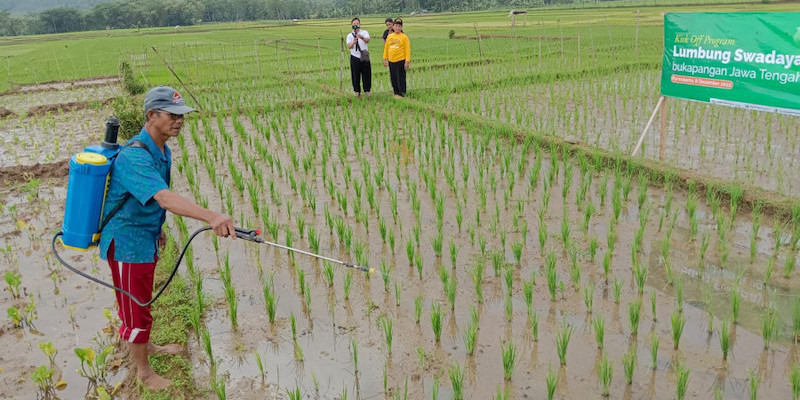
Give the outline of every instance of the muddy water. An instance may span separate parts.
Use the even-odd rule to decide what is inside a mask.
[[[0,120],[0,166],[4,167],[18,165],[32,165],[38,163],[50,163],[67,159],[73,154],[80,151],[87,145],[99,143],[103,138],[105,127],[105,121],[112,113],[110,106],[103,106],[97,109],[86,109],[68,113],[55,113],[51,116],[45,117]]]
[[[264,140],[271,155],[280,159],[282,175],[252,151],[244,150],[283,196],[279,205],[264,188],[258,195],[282,227],[277,241],[285,242],[284,228],[292,230],[296,247],[308,249],[308,238],[300,239],[296,221],[298,214],[321,234],[320,253],[346,260],[354,259],[325,225],[324,206],[345,219],[369,253],[369,265],[378,269],[384,259],[392,268],[388,293],[378,272],[370,279],[355,273],[349,301],[343,298],[344,269],[336,267],[333,289],[326,286],[319,263],[299,255],[292,261],[285,252],[242,242],[223,242],[218,254],[208,241],[195,246],[196,261],[205,276],[204,289],[213,297],[213,308],[204,315],[219,373],[225,376],[231,398],[262,398],[276,391],[300,387],[303,393],[336,399],[344,391],[362,398],[383,397],[385,368],[388,389],[403,388],[408,378],[409,398],[429,398],[436,375],[441,383],[440,396],[449,397],[448,367],[457,363],[466,373],[467,398],[490,398],[499,386],[507,386],[513,398],[541,398],[545,390],[544,376],[551,365],[561,374],[557,398],[600,397],[596,366],[600,356],[589,321],[595,314],[606,318],[606,348],[616,372],[611,388],[613,398],[673,398],[675,391],[674,359],[685,363],[690,372],[687,398],[710,398],[718,385],[728,398],[745,398],[745,382],[751,368],[762,375],[761,396],[784,399],[790,395],[789,372],[797,360],[790,339],[790,308],[798,283],[795,275],[785,280],[778,266],[767,285],[760,284],[775,240],[767,217],[758,235],[759,251],[753,264],[748,263],[750,214],[740,211],[727,238],[733,245],[724,269],[721,265],[711,209],[700,201],[700,235],[707,234],[711,243],[702,269],[698,269],[698,243],[690,241],[686,209],[687,193],[675,192],[671,210],[678,213],[670,251],[675,277],[683,281],[685,328],[678,351],[673,350],[669,318],[676,306],[675,287],[668,284],[658,256],[664,232],[657,229],[666,195],[663,189],[649,188],[646,198],[651,211],[640,256],[650,267],[645,293],[655,292],[658,304],[654,322],[648,295],[644,296],[639,334],[631,337],[626,305],[638,298],[631,271],[630,247],[638,224],[636,181],[619,220],[611,275],[624,282],[620,305],[615,304],[601,268],[611,216],[612,173],[608,182],[606,204],[600,208],[599,195],[603,172],[595,174],[587,197],[600,211],[591,221],[588,237],[597,236],[600,244],[596,261],[587,259],[588,238],[579,229],[583,218],[574,201],[581,180],[578,165],[573,165],[573,180],[565,202],[560,198],[564,177],[562,161],[545,218],[549,235],[545,249],[556,254],[558,275],[566,290],[551,303],[537,240],[538,211],[542,204],[543,183],[551,165],[546,151],[538,185],[528,197],[526,191],[535,156],[533,151],[472,135],[417,115],[401,118],[396,111],[374,107],[358,125],[347,110],[332,109],[274,117],[279,128],[268,140],[258,135],[245,140]],[[342,173],[349,164],[353,180],[362,181],[361,158],[375,171],[380,163],[386,163],[385,182],[398,193],[398,219],[393,222],[387,189],[376,189],[379,211],[369,213],[369,233],[353,217],[354,190]],[[509,244],[521,239],[521,232],[512,225],[517,200],[525,201],[521,217],[529,227],[520,266],[514,266],[512,321],[505,319],[505,282],[493,274],[489,252],[502,249],[507,264],[516,264]],[[444,163],[454,162],[459,195],[455,197],[439,167],[435,170],[437,192],[445,195],[443,257],[436,257],[430,243],[436,232],[436,216],[430,192],[419,176],[440,153]],[[322,145],[315,146],[305,134],[307,126],[320,137],[331,135],[332,153],[326,166],[337,190],[350,196],[347,217],[327,192],[321,170],[293,168],[286,142],[296,149],[300,159],[311,150],[317,154],[314,162],[318,167]],[[742,308],[730,360],[723,364],[718,337],[719,317],[714,318],[715,330],[709,335],[703,292],[709,292],[715,315],[730,319],[729,292],[735,287],[742,295]],[[239,331],[233,332],[217,271],[225,255],[229,253],[239,300]],[[416,182],[421,206],[419,251],[423,260],[423,276],[420,280],[405,255],[405,242],[413,239],[414,216],[408,182]],[[568,271],[569,263],[559,239],[564,206],[570,222],[572,240],[580,251],[581,292],[573,290]],[[760,333],[762,311],[769,301],[779,310],[779,337],[772,350],[765,350]],[[483,276],[484,303],[478,305],[468,271],[481,255],[479,239],[482,235],[487,241],[486,269]],[[521,282],[536,275],[533,306],[540,316],[539,341],[532,341]],[[276,324],[270,325],[266,317],[261,281],[272,272],[279,301]],[[469,306],[476,305],[480,321],[475,356],[466,355],[461,333],[470,319]],[[567,368],[559,369],[553,340],[564,322],[575,328],[567,356]],[[505,339],[516,344],[519,356],[512,380],[504,382],[499,344]],[[516,178],[508,210],[502,195],[510,189],[510,179],[499,175],[504,154],[511,154],[511,170],[522,157],[524,175]],[[455,309],[451,312],[436,270],[441,265],[455,274],[458,284]],[[203,165],[198,161],[198,183],[211,208],[225,209]],[[625,385],[620,357],[634,342],[639,347],[633,385]],[[235,194],[234,215],[254,226],[262,225],[246,199]],[[307,183],[316,196],[317,208],[314,213],[291,187],[290,176]],[[442,342],[434,342],[430,321],[430,304],[440,303],[444,311]],[[200,380],[209,379],[208,357],[197,343],[192,346],[193,365]],[[394,321],[394,348],[390,357],[376,319],[383,314]],[[397,245],[394,255],[378,234],[378,215],[395,231]],[[312,295],[309,310],[299,292],[296,268],[304,269]],[[297,318],[298,344],[303,350],[304,362],[295,360],[289,320],[291,313]],[[596,282],[593,313],[588,316],[581,291],[589,282]],[[661,337],[656,370],[650,369],[649,334]],[[483,167],[488,198],[485,210],[478,204],[479,169]],[[424,297],[421,324],[414,323],[414,297]],[[457,263],[452,271],[447,248],[451,239],[458,248]],[[455,221],[456,202],[462,202],[464,222],[460,231]],[[266,376],[263,382],[255,362],[255,351],[264,361]],[[352,360],[351,337],[358,342],[358,373]],[[221,158],[214,173],[228,176],[228,163]],[[225,120],[235,150],[242,139]],[[259,134],[246,117],[239,118],[251,136]],[[187,182],[178,178],[176,188],[191,197]],[[415,350],[420,346],[427,355],[422,369]],[[465,189],[460,175],[467,164],[471,170]],[[191,140],[186,140],[190,161],[197,157]],[[337,156],[341,144],[347,143],[343,165]],[[235,161],[246,180],[253,179],[242,163]],[[785,246],[778,254],[778,265],[789,255]],[[394,282],[400,285],[399,305],[395,305]],[[398,159],[389,150],[408,146]],[[491,174],[497,181],[497,195],[490,190]],[[502,248],[499,231],[507,231],[506,247]],[[474,224],[476,232],[474,244],[467,233]],[[326,115],[325,129],[320,129],[319,114]],[[481,225],[475,225],[476,209],[481,214]],[[454,153],[449,151],[446,143],[456,143]],[[397,164],[402,179],[394,177]],[[296,130],[289,121],[296,117]]]
[[[111,83],[101,86],[82,86],[66,87],[51,91],[32,92],[24,91],[20,93],[2,96],[0,104],[17,114],[25,114],[30,108],[51,104],[61,104],[91,100],[100,101],[121,95],[122,91],[115,81]]]
[[[383,261],[392,268],[387,292],[379,271],[369,279],[355,271],[349,300],[344,300],[344,268],[335,266],[334,286],[328,289],[317,261],[254,243],[221,241],[218,253],[207,234],[194,242],[195,264],[204,276],[204,289],[211,299],[203,322],[211,334],[213,353],[230,398],[273,398],[299,386],[304,394],[336,399],[346,390],[350,399],[384,397],[384,368],[388,393],[403,389],[407,378],[410,398],[431,398],[435,377],[439,377],[441,398],[451,397],[447,368],[457,363],[465,372],[466,398],[490,398],[499,386],[508,388],[512,398],[542,398],[545,391],[544,377],[550,365],[561,375],[556,398],[601,397],[595,366],[600,356],[589,321],[598,314],[606,318],[606,348],[615,370],[611,391],[614,398],[674,398],[674,360],[683,361],[691,372],[687,398],[709,399],[716,385],[724,388],[726,398],[746,398],[746,379],[752,368],[764,377],[759,391],[763,398],[789,398],[788,374],[798,360],[791,339],[791,305],[800,281],[781,277],[789,239],[785,232],[773,275],[766,285],[761,283],[776,239],[771,218],[765,218],[758,236],[757,260],[749,262],[751,214],[740,210],[727,237],[732,247],[726,264],[721,264],[712,210],[700,198],[700,235],[707,234],[711,242],[702,269],[698,267],[699,244],[690,240],[686,193],[675,191],[671,211],[677,213],[670,254],[676,279],[682,279],[686,325],[678,351],[673,350],[669,320],[676,303],[676,287],[669,285],[658,253],[665,234],[657,225],[668,195],[663,189],[649,188],[646,198],[651,211],[640,256],[650,266],[638,336],[630,336],[627,305],[638,298],[631,271],[630,247],[639,222],[636,180],[621,213],[611,277],[624,281],[620,305],[614,303],[610,284],[603,282],[601,265],[612,215],[613,172],[608,179],[606,204],[599,206],[603,172],[595,172],[587,197],[600,211],[590,221],[588,237],[579,229],[583,218],[575,203],[581,180],[579,166],[573,165],[573,180],[564,202],[561,196],[565,178],[561,160],[545,216],[548,234],[546,249],[556,254],[558,276],[567,289],[551,302],[536,234],[544,184],[551,167],[551,156],[545,150],[537,186],[527,193],[536,151],[470,133],[420,114],[403,115],[396,109],[367,104],[358,114],[336,108],[258,117],[256,126],[245,116],[239,118],[250,138],[237,134],[230,119],[222,120],[233,146],[217,144],[250,183],[255,180],[242,159],[253,156],[266,184],[257,197],[282,226],[277,241],[285,244],[285,228],[293,232],[295,247],[309,249],[308,235],[301,237],[296,223],[299,215],[320,234],[320,253],[346,261],[355,259],[325,224],[324,207],[345,220],[369,254],[369,265],[377,270]],[[51,340],[59,351],[55,361],[68,385],[61,398],[82,398],[86,381],[74,372],[78,365],[72,349],[93,345],[92,338],[106,326],[102,308],[114,305],[110,294],[57,267],[47,252],[50,236],[60,222],[66,182],[48,182],[32,202],[16,186],[0,193],[1,203],[18,207],[14,218],[6,209],[0,219],[0,235],[13,252],[3,254],[3,273],[17,266],[23,276],[23,287],[37,299],[36,331],[15,329],[5,319],[0,344],[22,349],[2,357],[2,397],[34,397],[30,371],[47,361],[37,346]],[[376,188],[377,210],[368,211],[369,232],[353,218],[354,181],[363,185],[362,160],[374,172],[384,162],[384,188]],[[198,191],[218,211],[227,207],[200,159],[188,129],[184,134],[190,168],[195,160]],[[730,290],[741,293],[742,307],[729,362],[723,364],[717,328],[731,315]],[[582,269],[581,291],[573,290],[568,270],[569,262],[559,238],[565,207]],[[420,255],[424,263],[422,280],[409,264],[404,244],[414,237],[415,218],[408,184],[416,185],[420,204]],[[239,328],[233,331],[218,271],[228,253],[239,304]],[[442,258],[435,255],[430,242],[436,234],[436,211],[422,172],[434,171],[436,192],[445,197]],[[511,322],[506,319],[504,280],[493,275],[491,252],[500,250],[513,270]],[[763,309],[770,302],[778,309],[779,337],[772,350],[765,350],[760,332]],[[190,355],[200,387],[209,388],[209,357],[191,333]],[[326,170],[336,190],[350,197],[347,215],[328,193],[320,166],[325,136],[332,142]],[[539,341],[532,339],[521,283],[536,274],[533,305],[539,316]],[[559,368],[553,340],[564,322],[575,328],[567,355],[567,368]],[[246,191],[243,198],[233,192],[234,218],[247,226],[263,225],[253,211]],[[264,307],[262,282],[272,272],[278,301],[276,324],[269,324]],[[500,343],[510,339],[518,348],[517,366],[510,382],[503,379]],[[467,356],[460,332],[468,325],[473,304],[480,320],[475,355]],[[439,266],[453,273],[458,283],[455,308],[452,312],[437,275]],[[633,385],[625,385],[620,356],[634,343],[639,346]],[[510,244],[522,239],[521,229],[512,223],[519,202],[523,205],[519,220],[529,224],[521,264],[517,267]],[[483,280],[484,302],[478,304],[468,271],[481,258],[486,259]],[[389,357],[377,320],[383,314],[394,322],[393,352]],[[431,304],[442,304],[443,338],[436,344],[430,324]],[[233,187],[226,156],[221,156],[212,170],[224,189]],[[292,187],[290,176],[316,194],[316,211],[312,211]],[[73,261],[108,279],[103,263],[88,254]],[[379,217],[385,219],[396,238],[395,253],[379,237]],[[312,297],[309,309],[299,292],[297,267],[305,271]],[[581,292],[589,282],[595,282],[594,311],[588,315]],[[656,370],[650,369],[649,334],[661,337]],[[314,152],[310,172],[293,166],[289,144],[301,159]],[[282,165],[273,167],[252,149],[258,139]],[[298,345],[303,349],[304,361],[296,361],[289,319],[296,316]],[[186,178],[175,168],[175,190],[193,197]],[[704,292],[710,293],[715,329],[709,336]],[[448,186],[443,170],[453,160],[457,196]],[[600,246],[594,263],[587,251],[590,236],[597,236]],[[421,324],[414,323],[414,297],[423,296]],[[398,193],[398,218],[393,220],[388,186]],[[451,240],[459,250],[454,270],[451,266],[448,247]],[[253,354],[260,354],[267,374],[263,382]],[[480,205],[481,169],[487,194],[486,208]],[[457,202],[462,205],[464,222],[460,230],[455,220]],[[649,291],[657,295],[656,322],[650,310]],[[352,359],[351,338],[358,343],[358,373]],[[259,133],[274,121],[277,127],[268,140]],[[506,155],[515,177],[500,174]],[[18,303],[6,292],[0,299],[4,308]],[[269,194],[270,179],[280,195],[280,203]],[[174,142],[176,167],[183,153]],[[215,120],[210,121],[211,134],[220,136]],[[419,347],[426,353],[422,367],[416,353]],[[111,377],[111,383],[124,379],[125,370]],[[486,239],[486,256],[482,256],[479,237]],[[466,165],[471,170],[465,184],[462,178]],[[307,129],[316,134],[317,144],[308,138]],[[501,246],[501,231],[506,231],[506,247]],[[508,209],[502,195],[511,193]],[[523,162],[521,177],[515,166]],[[393,288],[399,286],[399,304]],[[365,197],[361,207],[370,210]],[[190,230],[201,226],[190,221]],[[474,243],[468,231],[475,229]]]
[[[15,219],[6,209],[0,219],[0,245],[11,250],[2,254],[0,274],[16,270],[22,277],[23,299],[13,299],[6,290],[0,298],[0,308],[5,309],[12,306],[20,307],[29,302],[28,295],[33,295],[37,317],[33,322],[33,327],[15,328],[9,319],[3,318],[0,330],[0,347],[13,350],[0,354],[0,398],[36,398],[36,391],[30,375],[39,365],[49,365],[48,359],[39,348],[39,344],[50,342],[56,347],[54,383],[60,379],[68,383],[65,389],[56,392],[60,398],[83,398],[87,391],[87,380],[75,372],[81,366],[72,349],[78,347],[97,347],[99,343],[113,343],[115,338],[101,331],[109,325],[103,314],[104,307],[112,307],[113,297],[111,293],[73,274],[59,265],[50,253],[50,242],[53,233],[59,229],[63,214],[63,205],[66,194],[65,181],[46,181],[31,201],[15,187],[9,187],[0,192],[0,201],[6,206],[16,206]],[[104,279],[110,279],[106,264],[94,258],[95,252],[80,254],[66,252],[68,261]],[[113,385],[125,378],[125,373],[116,370],[109,374],[108,381]],[[109,363],[121,363],[120,354],[110,357]]]

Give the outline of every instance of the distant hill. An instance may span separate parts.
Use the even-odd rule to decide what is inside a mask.
[[[61,7],[68,7],[82,9],[88,9],[99,3],[107,2],[111,0],[23,0],[0,0],[0,10],[4,10],[19,14],[34,12],[38,12],[49,9]]]

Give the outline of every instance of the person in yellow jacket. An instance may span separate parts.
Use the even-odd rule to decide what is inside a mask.
[[[383,63],[385,67],[389,66],[390,78],[395,97],[404,97],[406,93],[406,72],[409,68],[411,51],[409,37],[402,32],[403,26],[403,20],[399,18],[394,21],[391,32],[387,37],[384,49],[383,58]]]

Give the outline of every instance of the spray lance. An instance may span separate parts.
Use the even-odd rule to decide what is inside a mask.
[[[110,180],[111,168],[117,155],[127,147],[136,147],[146,149],[146,145],[136,140],[130,140],[122,147],[117,142],[119,120],[112,116],[106,123],[106,130],[103,142],[99,145],[86,146],[83,152],[73,155],[69,164],[69,176],[64,216],[61,230],[53,236],[51,247],[56,259],[69,270],[85,278],[123,294],[140,306],[148,306],[157,300],[173,279],[188,248],[194,238],[200,233],[212,229],[208,225],[193,232],[184,245],[166,282],[158,289],[150,300],[146,302],[141,301],[129,292],[88,274],[67,263],[58,253],[56,243],[60,242],[66,248],[84,252],[98,246],[101,231],[105,225],[119,209],[124,200],[102,220],[104,202]],[[342,261],[264,240],[260,235],[260,230],[237,228],[234,231],[237,237],[254,243],[263,244],[298,253],[371,274],[375,269]]]

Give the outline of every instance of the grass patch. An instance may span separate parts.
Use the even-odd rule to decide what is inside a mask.
[[[153,325],[151,336],[151,341],[156,344],[176,343],[186,347],[189,332],[193,330],[190,323],[190,316],[195,295],[188,287],[185,281],[180,275],[176,275],[172,282],[159,299],[152,305]],[[137,388],[142,400],[191,399],[202,397],[194,381],[191,362],[184,355],[151,355],[150,360],[156,373],[174,381],[168,389],[157,392],[151,392],[139,384]],[[177,245],[172,237],[168,237],[168,243],[156,268],[155,281],[155,286],[159,287],[165,281],[174,265],[177,254]]]

